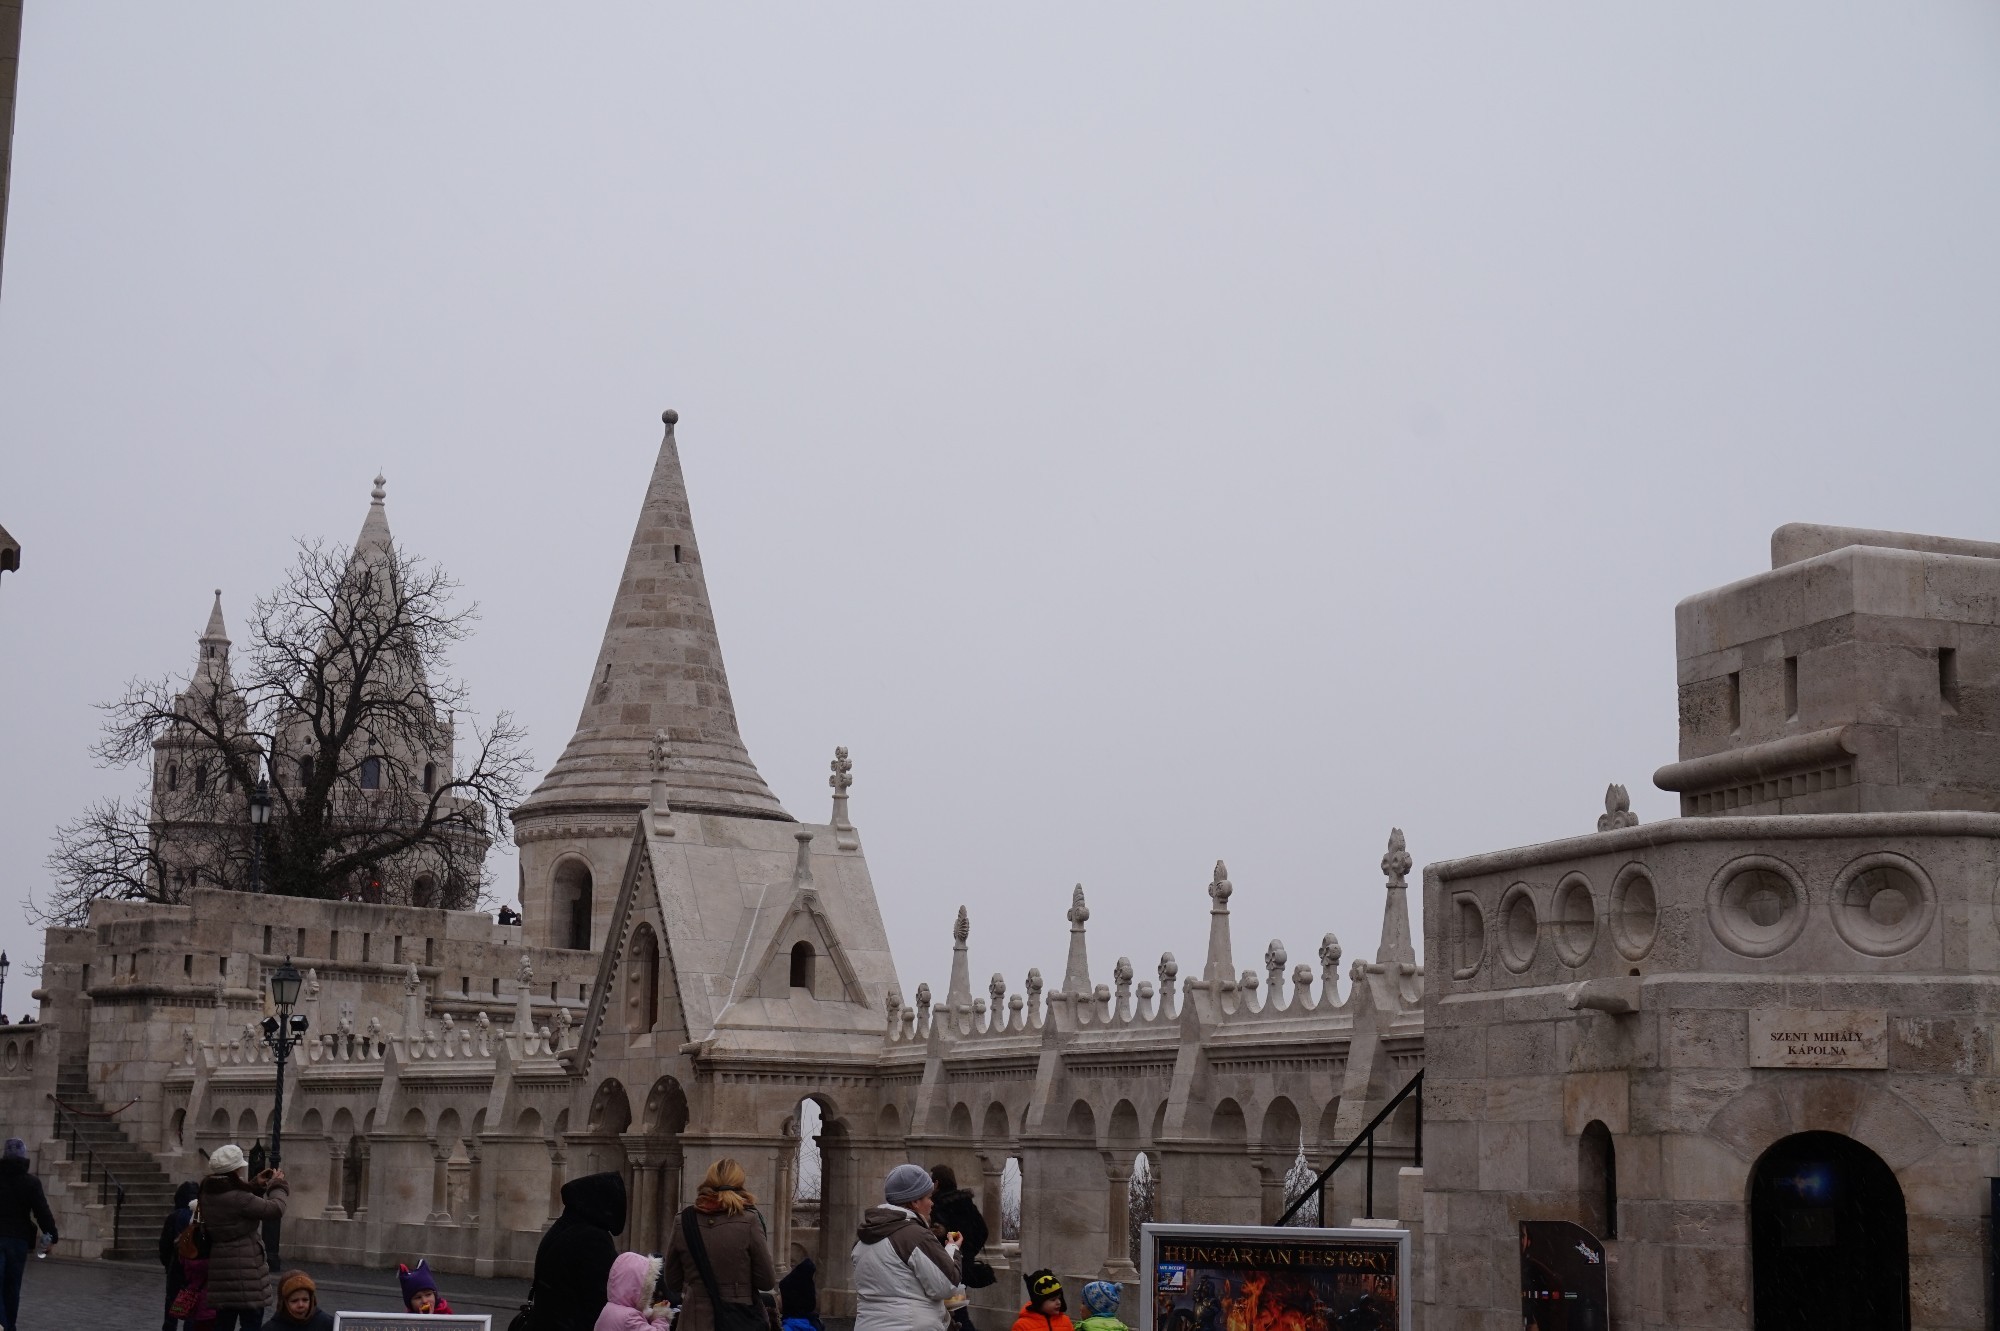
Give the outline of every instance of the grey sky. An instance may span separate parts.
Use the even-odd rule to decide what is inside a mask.
[[[90,5],[29,0],[0,335],[0,519],[25,544],[24,569],[0,585],[0,899],[38,887],[52,827],[138,777],[93,768],[94,710],[132,674],[186,670],[216,585],[235,632],[303,534],[352,539],[380,466],[397,536],[458,573],[485,620],[458,663],[485,709],[515,708],[546,764],[573,726],[667,406],[673,405],[746,743],[794,814],[824,819],[832,746],[854,751],[854,802],[906,988],[945,977],[954,907],[972,909],[974,976],[1060,970],[1070,884],[1086,883],[1098,978],[1124,953],[1148,976],[1164,947],[1199,965],[1211,862],[1229,861],[1239,967],[1280,934],[1296,964],[1328,929],[1372,957],[1384,836],[1399,823],[1418,862],[1589,830],[1614,778],[1648,820],[1672,813],[1649,773],[1674,757],[1673,601],[1764,567],[1769,529],[1796,518],[1994,538],[2000,431],[2000,10],[1988,4],[1852,5],[709,7]],[[0,943],[19,960],[40,952],[17,909],[0,903]]]

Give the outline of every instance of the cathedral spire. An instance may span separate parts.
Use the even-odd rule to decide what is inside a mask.
[[[542,813],[579,805],[639,807],[653,771],[647,752],[657,731],[666,730],[673,750],[670,801],[675,810],[791,820],[757,771],[739,735],[675,439],[676,412],[669,410],[661,417],[666,427],[575,733],[557,761],[515,815],[531,821]]]
[[[226,628],[221,603],[221,590],[216,588],[210,616],[198,641],[199,647],[195,677],[199,680],[218,680],[227,688],[233,687],[229,681],[229,652],[231,644]]]

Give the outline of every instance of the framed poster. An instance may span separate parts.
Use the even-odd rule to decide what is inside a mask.
[[[491,1316],[464,1314],[420,1314],[403,1311],[381,1312],[354,1312],[342,1311],[334,1313],[335,1331],[491,1331]]]
[[[1608,1269],[1604,1245],[1584,1227],[1568,1221],[1521,1221],[1520,1240],[1521,1305],[1524,1331],[1607,1331],[1609,1325],[1608,1302]]]
[[[1141,1331],[1283,1331],[1302,1326],[1334,1331],[1410,1331],[1412,1290],[1407,1285],[1411,1239],[1408,1230],[1205,1225],[1147,1224],[1141,1229]]]

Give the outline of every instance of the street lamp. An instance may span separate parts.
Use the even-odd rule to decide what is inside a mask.
[[[250,887],[252,892],[260,891],[262,843],[265,825],[269,822],[272,805],[269,789],[268,777],[260,776],[256,787],[249,800],[249,813],[253,837],[253,849]],[[275,988],[277,981],[274,975],[273,982]]]
[[[0,1014],[4,1014],[4,985],[9,966],[8,959],[4,951],[0,951]]]
[[[282,1161],[282,1129],[285,1068],[292,1049],[303,1039],[309,1022],[306,1016],[292,1012],[300,994],[302,977],[287,954],[285,961],[270,977],[270,988],[275,1014],[264,1018],[261,1024],[263,1038],[274,1054],[276,1067],[275,1102],[271,1133],[270,1168],[280,1168]],[[271,1268],[275,1271],[281,1266],[279,1251],[281,1221],[275,1218],[265,1222],[265,1243]],[[264,806],[268,812],[268,798],[266,794]]]

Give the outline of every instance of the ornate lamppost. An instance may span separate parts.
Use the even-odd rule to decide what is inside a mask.
[[[9,961],[4,951],[0,951],[0,1014],[4,1014],[4,985],[9,966]]]
[[[291,1051],[303,1038],[308,1025],[307,1016],[292,1013],[300,993],[302,977],[288,955],[283,964],[270,976],[270,989],[275,1012],[262,1020],[261,1027],[263,1038],[274,1054],[276,1068],[275,1101],[271,1132],[270,1168],[279,1169],[282,1162],[282,1131],[285,1070]],[[282,1265],[279,1253],[281,1220],[273,1219],[265,1223],[265,1243],[271,1267],[275,1271]]]
[[[261,891],[261,872],[262,844],[265,826],[269,822],[272,806],[272,801],[269,791],[268,777],[260,776],[256,787],[249,800],[249,814],[252,831],[252,858],[250,872],[250,891],[255,892]]]

